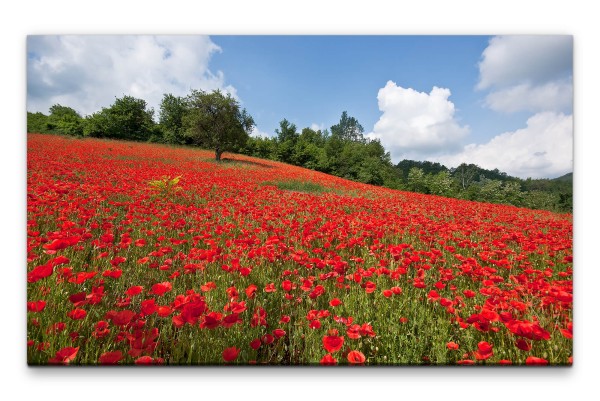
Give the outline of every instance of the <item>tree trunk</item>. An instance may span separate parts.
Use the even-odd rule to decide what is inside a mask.
[[[215,158],[217,162],[220,162],[221,160],[221,156],[223,152],[221,149],[217,148],[215,151]]]

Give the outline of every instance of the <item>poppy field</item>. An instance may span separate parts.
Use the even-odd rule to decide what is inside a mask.
[[[573,294],[572,215],[404,192],[362,184],[281,163],[226,153],[221,164],[214,161],[214,152],[164,145],[31,134],[27,137],[27,362],[31,365],[263,365],[571,365],[573,360]]]

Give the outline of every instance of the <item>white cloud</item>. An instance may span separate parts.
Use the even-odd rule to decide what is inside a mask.
[[[485,104],[494,111],[507,112],[527,111],[534,112],[542,110],[547,111],[559,111],[567,109],[572,106],[573,98],[573,87],[571,81],[555,81],[532,87],[532,84],[521,84],[491,93],[485,98]]]
[[[520,111],[558,111],[569,112],[572,108],[573,95],[572,76],[573,41],[571,36],[500,36],[492,38],[483,53],[479,66],[480,75],[477,89],[488,89],[493,91],[486,96],[485,105],[493,110],[510,113]]]
[[[324,123],[319,124],[315,123],[312,123],[309,128],[315,131],[324,131],[325,129],[325,127]]]
[[[516,35],[514,36],[498,36],[491,39],[488,46],[482,54],[482,60],[479,64],[480,78],[477,88],[482,89],[493,87],[503,87],[526,83],[536,84],[548,82],[569,73],[572,68],[572,60],[573,42],[571,36],[529,35]]]
[[[456,121],[454,104],[448,99],[451,94],[449,89],[434,87],[429,94],[398,86],[393,81],[388,81],[385,87],[380,89],[378,93],[378,102],[379,108],[383,113],[375,125],[373,131],[365,136],[374,139],[380,139],[385,148],[389,150],[393,161],[398,161],[404,158],[418,160],[430,155],[457,149],[461,139],[466,136],[469,131],[469,126],[462,126]]]
[[[27,110],[47,113],[50,106],[56,103],[71,107],[83,114],[90,114],[114,103],[115,98],[129,95],[146,100],[157,112],[164,93],[171,93],[178,96],[187,95],[192,88],[206,90],[221,89],[236,96],[235,88],[226,85],[222,71],[212,72],[208,67],[211,55],[222,50],[206,36],[140,36],[82,35],[78,36],[32,36],[28,38],[28,85]]]
[[[471,144],[464,147],[463,151],[454,155],[430,158],[431,161],[437,161],[450,167],[455,167],[462,163],[472,163],[487,169],[497,169],[511,175],[523,178],[536,178],[557,177],[573,170],[573,116],[551,112],[542,112],[528,118],[526,127],[512,132],[508,132],[498,135],[485,144]]]
[[[273,136],[273,135],[259,130],[258,127],[255,126],[250,134],[253,137],[259,137],[268,138]]]

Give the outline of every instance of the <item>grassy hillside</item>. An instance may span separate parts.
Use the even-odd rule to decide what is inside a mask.
[[[30,134],[28,138],[27,309],[28,364],[420,364],[571,364],[572,349],[572,216],[405,192],[355,182],[281,163],[225,153],[224,163],[213,162],[213,152],[159,145]]]

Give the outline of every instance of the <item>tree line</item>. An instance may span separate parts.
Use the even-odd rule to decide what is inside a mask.
[[[210,92],[192,90],[188,96],[163,95],[156,122],[154,112],[144,100],[128,96],[117,98],[113,104],[85,117],[72,108],[58,104],[51,106],[48,114],[27,112],[27,132],[62,134],[79,137],[92,137],[152,142],[179,145],[197,146],[215,151],[215,160],[220,161],[224,152],[233,152],[295,165],[360,182],[397,189],[449,197],[565,212],[572,212],[572,176],[554,180],[523,180],[496,170],[487,170],[473,164],[464,164],[450,169],[438,163],[404,160],[394,166],[388,153],[378,139],[365,138],[363,128],[356,118],[342,112],[339,122],[328,129],[316,130],[307,127],[300,130],[285,118],[281,121],[274,137],[255,137],[250,135],[255,125],[254,120],[234,97],[218,90]]]

